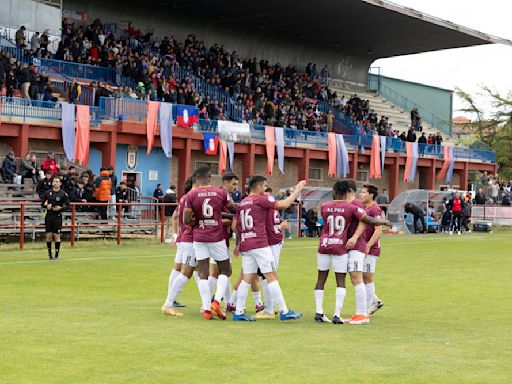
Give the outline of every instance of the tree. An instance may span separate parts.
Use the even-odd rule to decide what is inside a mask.
[[[494,91],[488,87],[482,85],[484,99],[480,102],[476,102],[473,96],[458,88],[455,89],[455,94],[465,101],[466,107],[460,110],[474,117],[472,124],[477,127],[477,133],[478,139],[489,146],[492,150],[496,151],[496,157],[499,168],[499,173],[502,178],[507,179],[512,179],[512,92],[505,98],[498,92]],[[479,105],[484,103],[484,101],[488,101],[491,107],[489,111],[486,111]]]

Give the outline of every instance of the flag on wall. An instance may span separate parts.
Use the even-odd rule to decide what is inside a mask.
[[[372,137],[372,142],[370,162],[370,178],[381,178],[382,176],[381,159],[380,138],[377,134]]]
[[[158,112],[160,104],[159,102],[151,101],[147,101],[147,119],[146,123],[147,135],[147,151],[146,155],[148,156],[151,152],[152,148],[154,144],[154,135],[155,135],[158,118]]]
[[[447,176],[447,172],[450,165],[451,157],[451,151],[449,146],[445,146],[443,147],[444,153],[444,160],[442,168],[436,177],[437,180],[439,181],[443,179]]]
[[[267,174],[272,176],[274,162],[275,150],[275,131],[273,126],[265,126],[265,141],[266,145],[267,163]]]
[[[62,103],[62,136],[64,152],[68,160],[72,162],[74,161],[75,151],[75,104]]]
[[[163,102],[160,105],[159,117],[160,119],[160,136],[162,149],[166,157],[172,158],[172,126],[173,122],[172,113],[172,104]]]
[[[336,156],[336,172],[337,176],[345,177],[350,173],[349,164],[348,152],[345,144],[344,139],[342,134],[336,134],[336,145],[337,149]]]
[[[278,163],[279,169],[282,174],[284,174],[284,130],[283,128],[275,127],[275,139],[277,150],[278,159]]]
[[[219,170],[219,174],[221,174],[226,170],[227,154],[227,142],[225,141],[220,141],[219,144]]]
[[[330,132],[332,133],[328,133],[328,177],[332,177],[336,176],[336,164],[337,166],[336,157],[337,150],[336,139],[336,133]]]
[[[177,108],[177,125],[180,127],[186,128],[190,127],[199,123],[199,113],[198,108],[194,106],[178,105]]]
[[[385,161],[387,146],[387,137],[383,136],[379,136],[380,138],[381,156],[381,174],[383,174],[384,173]]]
[[[411,183],[415,182],[415,177],[417,168],[418,152],[418,143],[414,142],[406,142],[406,164],[404,174],[404,181]]]
[[[203,131],[204,149],[204,153],[208,155],[216,155],[218,151],[219,142],[218,135],[214,133],[204,133]]]
[[[447,184],[451,184],[453,173],[455,158],[454,150],[455,148],[454,146],[450,146],[449,149],[449,165],[448,170],[446,176],[446,182]]]
[[[234,156],[235,152],[234,147],[235,142],[227,142],[227,146],[229,161],[229,169],[232,173],[234,169]]]
[[[80,163],[78,164],[84,165],[88,164],[90,141],[90,111],[88,105],[76,105],[77,123],[77,127],[75,139],[75,144],[74,159]]]

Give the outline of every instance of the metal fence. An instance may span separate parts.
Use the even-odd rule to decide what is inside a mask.
[[[28,119],[37,119],[58,121],[62,120],[62,110],[61,103],[59,102],[44,101],[19,98],[13,98],[2,96],[0,100],[1,115],[20,118],[24,122]],[[99,107],[89,106],[90,114],[90,125],[97,125],[101,124]]]
[[[71,210],[63,213],[63,220],[62,233],[69,236],[71,247],[82,236],[86,234],[96,237],[115,237],[117,245],[121,244],[121,239],[137,233],[159,237],[161,242],[165,242],[166,234],[165,206],[177,206],[177,203],[118,203],[114,204],[94,203],[71,203]],[[0,234],[19,237],[20,250],[24,250],[26,236],[35,241],[37,234],[44,234],[44,213],[40,203],[22,201],[18,202],[0,202]],[[98,218],[97,208],[105,205],[112,208],[108,220]]]

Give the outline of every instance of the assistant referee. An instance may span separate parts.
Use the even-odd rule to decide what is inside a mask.
[[[61,236],[62,224],[62,212],[69,209],[70,204],[68,195],[61,188],[62,181],[59,177],[55,176],[52,182],[52,189],[45,194],[42,201],[43,208],[46,208],[45,222],[46,242],[47,242],[48,254],[50,260],[58,260],[59,258]],[[52,237],[55,242],[55,258],[52,254]]]

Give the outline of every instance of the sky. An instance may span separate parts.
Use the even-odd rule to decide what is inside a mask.
[[[377,60],[371,66],[381,67],[381,75],[417,82],[449,89],[459,88],[474,95],[482,92],[478,84],[483,84],[500,92],[505,96],[512,90],[512,77],[510,73],[512,66],[512,46],[497,44],[446,50]],[[512,12],[512,0],[393,0],[394,3],[420,11],[489,34],[512,40],[512,30],[510,19]],[[459,111],[465,104],[459,99],[454,96],[453,116],[466,115]],[[484,96],[477,95],[477,99],[487,110],[491,109]]]

